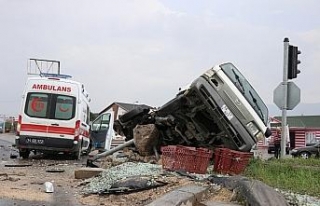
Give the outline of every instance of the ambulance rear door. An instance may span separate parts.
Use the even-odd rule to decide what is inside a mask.
[[[30,80],[28,86],[28,92],[27,92],[21,127],[21,136],[24,132],[28,132],[30,139],[25,140],[35,144],[42,144],[46,145],[50,142],[45,142],[45,138],[31,138],[34,137],[49,137],[47,141],[51,141],[50,138],[61,138],[74,139],[75,126],[77,115],[77,98],[79,94],[78,84],[74,83],[65,80],[61,80],[46,78],[39,80]]]

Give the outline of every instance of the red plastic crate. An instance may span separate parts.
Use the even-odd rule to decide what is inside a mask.
[[[173,170],[184,170],[188,172],[199,173],[201,174],[206,173],[209,162],[212,155],[212,151],[204,148],[199,148],[182,146],[178,145],[170,145],[161,148],[162,154],[162,165],[164,169]]]
[[[169,146],[163,147],[161,148],[162,154],[162,165],[164,169],[173,170],[177,170],[181,169],[183,170],[187,170],[190,165],[186,163],[193,161],[192,156],[193,150],[196,150],[192,148],[184,148],[183,146],[175,145],[171,145]]]
[[[253,156],[253,153],[244,152],[234,151],[233,150],[233,154],[232,163],[230,169],[230,174],[239,174],[243,172],[247,166],[250,160]]]
[[[206,173],[207,169],[209,163],[213,153],[212,150],[211,150],[204,148],[198,148],[195,157],[194,173],[199,173],[203,174]]]
[[[215,149],[215,154],[214,171],[223,174],[229,174],[234,175],[239,174],[243,172],[247,166],[250,160],[253,156],[253,153],[243,152],[233,150],[225,148],[219,148]]]
[[[226,148],[216,148],[215,151],[214,156],[215,154],[214,169],[215,171],[223,174],[227,174],[232,163],[232,154],[230,149]]]

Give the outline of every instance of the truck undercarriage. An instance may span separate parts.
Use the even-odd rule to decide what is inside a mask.
[[[173,99],[158,109],[154,110],[148,109],[137,108],[121,116],[118,121],[127,140],[133,139],[134,137],[133,129],[138,125],[155,124],[157,129],[159,130],[159,139],[158,143],[162,145],[177,145],[175,144],[190,146],[212,148],[223,146],[233,149],[238,149],[243,143],[237,132],[229,125],[227,119],[219,107],[211,102],[208,98],[204,100],[200,98],[195,90],[187,90],[182,92],[181,92]]]

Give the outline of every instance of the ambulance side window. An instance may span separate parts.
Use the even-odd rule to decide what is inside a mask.
[[[48,106],[48,98],[49,98],[48,94],[38,93],[29,93],[27,97],[25,112],[28,116],[33,117],[43,118],[47,117],[48,113],[47,114]]]
[[[57,95],[56,98],[56,103],[54,119],[58,119],[67,120],[72,118],[73,116],[74,101],[74,97],[67,96],[63,95]]]

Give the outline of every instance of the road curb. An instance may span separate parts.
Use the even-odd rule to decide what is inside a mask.
[[[187,206],[191,206],[195,204],[196,202],[200,202],[202,198],[206,195],[210,187],[199,186],[195,185],[191,184],[193,185],[189,185],[181,187],[166,194],[157,199],[149,204],[147,205],[150,206],[165,206],[163,205],[170,206],[178,206],[182,205]]]

